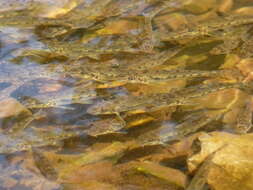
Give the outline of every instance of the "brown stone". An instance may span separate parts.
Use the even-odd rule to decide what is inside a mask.
[[[205,0],[199,1],[201,0],[187,0],[184,4],[184,8],[188,11],[192,13],[198,14],[206,12],[211,9],[215,7],[216,1],[217,0]]]
[[[179,170],[163,166],[159,164],[147,161],[143,162],[137,162],[135,167],[137,171],[150,175],[165,181],[170,184],[176,185],[177,186],[183,188],[186,186],[187,182],[187,178],[185,174]]]
[[[222,0],[218,8],[218,11],[221,13],[225,13],[231,10],[233,6],[234,3],[233,0]]]
[[[253,14],[253,6],[248,6],[250,7],[243,7],[235,10],[234,13],[237,14],[241,15],[252,16]]]
[[[188,159],[188,166],[190,171],[197,169],[202,162],[210,155],[214,154],[213,155],[211,160],[212,164],[208,170],[206,178],[207,182],[212,188],[214,190],[241,190],[239,189],[248,190],[253,190],[253,172],[252,174],[253,164],[252,160],[253,152],[252,150],[253,134],[251,133],[243,135],[236,135],[228,133],[222,132],[214,132],[212,133],[207,133],[200,136],[199,138],[201,145],[201,151]]]
[[[0,119],[12,117],[16,117],[23,113],[27,114],[31,114],[32,113],[16,100],[12,98],[7,98],[1,101],[0,102]]]
[[[27,116],[31,116],[32,114],[32,113],[16,100],[12,98],[7,98],[5,99],[0,101],[0,127],[4,128],[8,128],[12,126],[13,126],[19,122],[21,122],[23,118],[27,118]]]
[[[186,19],[184,15],[178,13],[174,13],[172,14],[162,15],[157,17],[154,19],[155,23],[161,30],[165,31],[169,28],[168,27],[173,30],[178,30],[185,27],[188,24]]]

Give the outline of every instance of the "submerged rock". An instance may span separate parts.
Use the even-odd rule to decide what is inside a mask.
[[[216,1],[217,0],[206,0],[202,1],[196,0],[187,0],[184,4],[184,8],[188,11],[192,13],[199,14],[199,13],[203,13],[213,8],[214,8]]]
[[[7,98],[1,101],[0,102],[0,126],[2,129],[11,128],[15,125],[22,125],[22,121],[27,120],[25,119],[33,114],[29,111],[29,110],[16,100],[12,98]]]
[[[252,148],[252,133],[243,135],[235,135],[227,133],[221,132],[212,132],[214,133],[200,135],[199,139],[201,143],[201,149],[200,153],[196,154],[188,159],[188,164],[190,171],[194,170],[208,157],[213,154],[211,160],[212,164],[209,168],[206,177],[207,183],[215,190],[225,190],[223,189],[238,190],[242,188],[245,190],[251,190],[253,187],[253,179],[252,170],[253,166],[252,161],[252,157],[253,153]]]
[[[12,117],[16,117],[24,113],[28,115],[31,115],[31,112],[28,110],[21,104],[16,100],[12,98],[7,98],[1,101],[0,102],[0,119],[2,119]]]

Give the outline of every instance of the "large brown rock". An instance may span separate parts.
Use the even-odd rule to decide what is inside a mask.
[[[214,132],[200,135],[199,138],[201,145],[201,151],[188,159],[188,166],[190,171],[196,170],[200,165],[203,161],[213,154],[211,161],[212,165],[211,165],[206,173],[205,179],[207,183],[211,186],[213,190],[242,190],[253,190],[253,164],[252,160],[253,156],[253,134],[251,133],[243,135],[236,135],[228,133],[222,132]]]

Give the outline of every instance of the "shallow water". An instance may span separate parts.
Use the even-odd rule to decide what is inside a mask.
[[[197,137],[203,133],[207,135],[217,132],[225,132],[241,136],[252,132],[252,103],[253,37],[253,3],[249,0],[203,0],[199,1],[173,0],[166,1],[154,0],[81,0],[55,1],[45,0],[28,1],[14,0],[8,1],[0,0],[0,155],[0,189],[19,190],[93,189],[104,190],[180,189],[193,190],[191,188],[219,190],[220,186],[205,175],[203,184],[198,184],[199,174],[190,169],[191,157],[199,152],[202,147]],[[251,183],[245,185],[245,190],[253,186]],[[198,171],[209,172],[208,167]]]

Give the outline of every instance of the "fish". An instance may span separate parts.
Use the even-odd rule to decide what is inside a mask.
[[[180,79],[196,78],[201,77],[224,77],[229,76],[229,70],[215,70],[211,71],[193,70],[178,69],[175,69],[171,70],[161,70],[147,71],[143,71],[140,75],[137,71],[135,74],[134,72],[129,72],[129,73],[126,77],[125,81],[131,83],[142,83],[147,84],[165,81]],[[233,74],[235,73],[232,69],[231,71]],[[119,78],[118,80],[123,80]]]
[[[175,41],[189,38],[193,39],[197,37],[204,36],[212,36],[213,33],[220,30],[224,30],[229,28],[236,27],[253,23],[253,17],[249,16],[228,16],[221,19],[220,18],[212,20],[207,23],[197,25],[197,26],[190,29],[185,29],[181,31],[173,32],[169,34],[162,37],[161,38],[162,41]]]
[[[87,109],[87,113],[91,114],[92,115],[116,115],[118,119],[122,122],[123,126],[125,126],[127,125],[125,121],[121,116],[120,114],[123,112],[125,112],[133,110],[142,110],[149,100],[145,99],[146,100],[142,100],[145,98],[139,97],[128,96],[124,97],[119,97],[114,100],[110,101],[101,101],[96,103],[92,105]]]
[[[140,113],[152,112],[156,111],[160,109],[174,106],[187,105],[192,105],[192,102],[185,99],[177,98],[167,93],[161,93],[159,94],[153,94],[146,96],[130,96],[118,97],[113,100],[103,101],[97,103],[92,105],[87,109],[87,113],[91,114],[92,115],[116,115],[122,123],[123,124],[125,128],[127,125],[125,121],[121,116],[121,113],[125,112],[127,113],[131,113],[135,114]]]
[[[223,31],[221,35],[218,35],[217,33],[217,40],[223,40],[223,43],[218,45],[215,47],[211,49],[210,53],[215,55],[222,54],[228,54],[236,50],[236,48],[240,46],[241,43],[245,44],[245,39],[248,34],[249,34],[252,27],[251,25],[243,25],[241,26]]]
[[[122,46],[120,47],[103,48],[96,46],[92,46],[78,42],[65,42],[61,41],[53,40],[52,39],[48,40],[43,39],[42,42],[44,42],[52,52],[56,52],[55,53],[69,58],[74,60],[79,59],[86,57],[96,60],[100,60],[100,55],[105,54],[112,54],[124,52],[133,53],[138,53],[141,51],[137,48],[134,48]]]
[[[43,176],[47,179],[51,181],[54,181],[58,179],[58,174],[56,170],[50,162],[43,154],[38,148],[31,148],[34,162],[37,167]]]
[[[67,82],[71,82],[67,78],[61,79],[54,78],[54,79],[48,77],[46,78],[33,78],[27,81],[10,94],[10,96],[18,100],[24,106],[29,109],[40,109],[44,108],[55,107],[67,109],[73,109],[68,105],[77,104],[91,104],[96,97],[97,99],[97,94],[95,90],[88,87],[86,83],[75,84],[75,86]],[[51,88],[52,87],[54,88],[49,90],[46,88]],[[26,90],[30,88],[32,90]]]
[[[33,121],[38,120],[42,118],[45,118],[45,114],[42,113],[42,110],[41,110],[37,111],[38,112],[31,114],[33,115],[28,116],[25,118],[24,118],[20,121],[12,125],[9,129],[5,129],[5,133],[10,135],[13,134],[17,133],[19,131],[25,130],[25,129],[29,127],[29,126]]]
[[[49,23],[43,23],[39,25],[36,25],[34,30],[35,34],[36,34],[41,38],[55,38],[61,36],[65,36],[70,32],[72,31],[72,27],[67,24],[63,24],[53,25]]]
[[[242,111],[241,109],[237,116],[237,122],[235,127],[235,131],[238,133],[243,134],[247,133],[252,127],[252,114],[253,116],[252,111],[253,111],[252,108],[252,104],[251,101],[247,102],[246,103],[242,108]]]
[[[87,113],[94,115],[110,115],[110,114],[118,116],[122,122],[125,121],[121,118],[120,113],[125,112],[129,112],[135,110],[139,110],[140,113],[150,112],[158,110],[164,107],[176,106],[185,105],[192,105],[196,104],[191,101],[192,99],[197,98],[222,90],[233,88],[239,88],[243,87],[243,83],[219,83],[217,84],[208,84],[198,85],[177,90],[174,90],[170,93],[161,93],[153,94],[142,96],[135,96],[129,95],[131,96],[116,97],[115,99],[104,101],[104,100],[96,103],[92,105],[87,109]]]
[[[107,118],[109,119],[105,119],[94,121],[93,121],[87,125],[90,127],[90,128],[86,130],[85,131],[86,134],[90,136],[97,137],[101,135],[113,134],[114,133],[125,134],[124,130],[123,132],[122,130],[124,126],[123,126],[121,122],[116,120],[117,119]]]
[[[143,14],[148,17],[153,18],[164,10],[169,9],[167,8],[171,8],[171,12],[174,9],[176,9],[175,4],[180,2],[174,1],[156,1],[158,2],[154,2],[154,4],[151,4],[153,8],[149,9],[148,8],[146,12],[144,9]]]
[[[160,52],[156,52],[149,54],[131,55],[125,59],[120,57],[119,60],[118,58],[119,64],[118,69],[123,71],[121,72],[123,72],[127,70],[147,70],[151,68],[159,66],[163,64],[168,60],[169,60],[173,57],[183,49],[183,48],[179,46],[177,47],[169,48],[165,50]]]
[[[120,70],[122,69],[117,70],[117,68],[106,69],[102,69],[102,67],[100,72],[99,67],[95,69],[88,68],[84,71],[80,73],[80,71],[75,72],[71,72],[71,75],[79,78],[88,79],[104,83],[108,83],[114,81],[121,82],[122,84],[129,83],[134,83],[151,84],[168,81],[180,79],[196,78],[203,77],[212,77],[231,78],[235,78],[241,81],[242,75],[239,71],[237,73],[234,69],[228,70],[216,70],[212,71],[192,70],[179,69],[165,70],[134,70],[130,69],[126,70]]]
[[[29,100],[29,96],[23,103],[28,109],[39,109],[53,107],[67,109],[73,110],[74,109],[70,107],[67,105],[76,104],[92,104],[93,100],[97,97],[95,91],[91,90],[90,90],[79,92],[72,91],[72,89],[68,90],[64,90],[58,93],[52,94],[38,95],[30,98]]]
[[[150,110],[154,111],[153,107],[157,105],[164,106],[169,106],[180,105],[180,101],[176,100],[178,99],[173,99],[174,97],[167,93],[161,93],[159,94],[153,94],[145,96],[135,96],[129,95],[131,96],[116,97],[115,99],[106,101],[101,101],[95,104],[88,108],[87,112],[90,114],[95,115],[105,115],[118,113],[127,112],[133,110],[143,110],[143,112],[146,112],[147,110],[152,111]]]
[[[197,112],[189,115],[186,120],[176,125],[176,124],[172,122],[168,122],[168,123],[163,125],[160,127],[143,134],[138,137],[137,140],[140,144],[144,146],[149,145],[164,145],[168,143],[176,140],[180,140],[185,137],[195,132],[203,127],[209,123],[215,120],[219,119],[220,115],[214,116],[209,116],[209,115],[202,112],[201,113]]]
[[[117,73],[112,70],[109,70],[105,68],[95,68],[93,69],[88,66],[86,67],[85,67],[78,69],[74,71],[72,70],[68,71],[70,76],[77,78],[88,80],[91,80],[103,83],[107,83],[115,81],[118,75]]]
[[[62,141],[69,138],[79,136],[82,134],[78,131],[62,131],[58,130],[52,131],[54,130],[46,131],[39,131],[39,129],[36,129],[32,126],[28,126],[30,127],[12,134],[5,134],[1,133],[0,136],[1,137],[0,142],[0,153],[5,154],[9,154],[17,152],[25,151],[29,151],[32,149],[30,148],[53,146],[59,147],[62,145]]]

